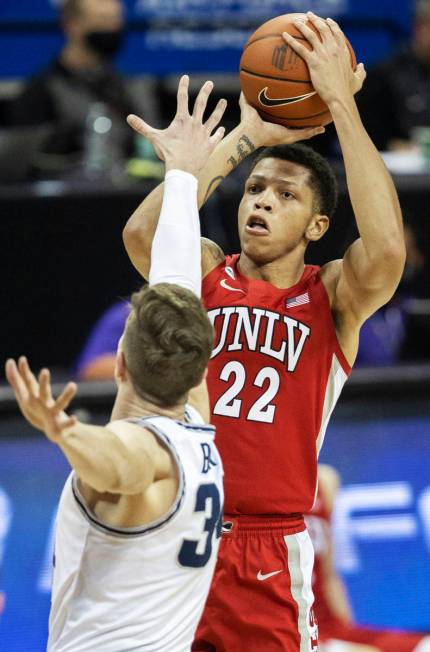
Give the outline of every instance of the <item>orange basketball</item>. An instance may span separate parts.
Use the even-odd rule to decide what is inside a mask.
[[[306,62],[281,38],[284,31],[301,40],[308,49],[313,49],[293,23],[295,18],[305,18],[307,14],[293,13],[276,17],[261,25],[249,38],[244,48],[240,63],[240,84],[247,100],[259,113],[264,120],[290,127],[302,127],[326,125],[333,120],[327,106],[314,90]],[[356,69],[356,57],[348,40],[345,39],[350,52],[352,70]],[[308,26],[316,31],[311,22],[307,22]]]

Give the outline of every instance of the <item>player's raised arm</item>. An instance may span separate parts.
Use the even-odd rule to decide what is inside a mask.
[[[342,261],[333,263],[337,277],[333,307],[340,317],[358,326],[371,314],[391,298],[400,280],[405,260],[405,250],[401,212],[397,195],[393,182],[379,154],[365,130],[361,121],[353,95],[365,80],[365,72],[361,63],[354,73],[351,68],[349,52],[341,28],[331,19],[324,20],[309,12],[307,18],[318,30],[319,36],[302,20],[295,24],[312,46],[312,50],[308,50],[300,42],[284,32],[284,39],[308,64],[315,89],[330,108],[341,146],[345,166],[348,189],[360,236],[348,249]]]
[[[92,488],[101,493],[105,492],[129,494],[141,492],[154,480],[155,474],[168,464],[168,456],[162,457],[162,452],[152,435],[142,436],[142,428],[128,423],[114,423],[107,427],[94,426],[80,422],[75,416],[69,416],[66,412],[78,389],[74,383],[69,383],[58,398],[54,399],[52,395],[49,369],[42,370],[36,379],[25,357],[21,357],[17,365],[13,359],[6,362],[6,376],[13,389],[23,416],[35,427],[43,431],[48,439],[59,446],[80,479]]]
[[[211,195],[223,179],[243,160],[257,148],[282,143],[290,143],[310,138],[324,131],[322,127],[290,130],[284,127],[263,121],[241,95],[241,120],[238,126],[219,143],[205,164],[196,175],[198,180],[198,204],[200,208]],[[159,217],[163,196],[163,184],[159,184],[143,201],[128,220],[123,232],[124,243],[131,261],[144,278],[148,278],[151,256],[151,247]],[[222,259],[223,255],[220,249],[213,242],[202,240],[202,266],[204,275]],[[142,135],[149,137],[142,121],[134,115],[129,121],[130,126]],[[220,100],[214,112],[206,124],[211,125],[211,120],[220,119],[226,104],[224,100]],[[201,90],[193,112],[193,118],[204,100]],[[170,129],[177,119],[177,115],[173,121],[166,131]]]

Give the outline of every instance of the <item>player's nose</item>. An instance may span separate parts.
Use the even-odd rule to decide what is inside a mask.
[[[254,204],[254,208],[257,210],[264,210],[270,213],[273,209],[273,202],[270,197],[267,193],[259,196],[257,200],[255,200]]]

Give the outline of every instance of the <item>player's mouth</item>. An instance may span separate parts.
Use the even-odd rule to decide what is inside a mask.
[[[251,215],[248,219],[245,227],[245,231],[253,235],[261,236],[268,235],[270,231],[269,227],[266,221],[262,217],[255,215]]]

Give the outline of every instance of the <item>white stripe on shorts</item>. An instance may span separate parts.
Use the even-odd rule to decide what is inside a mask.
[[[291,590],[292,596],[298,607],[298,629],[300,637],[300,652],[316,652],[316,646],[312,647],[312,639],[315,639],[317,635],[317,626],[311,627],[310,622],[310,611],[314,601],[314,597],[311,585],[314,560],[314,550],[307,530],[296,534],[283,536],[288,552],[288,564],[291,582]]]

